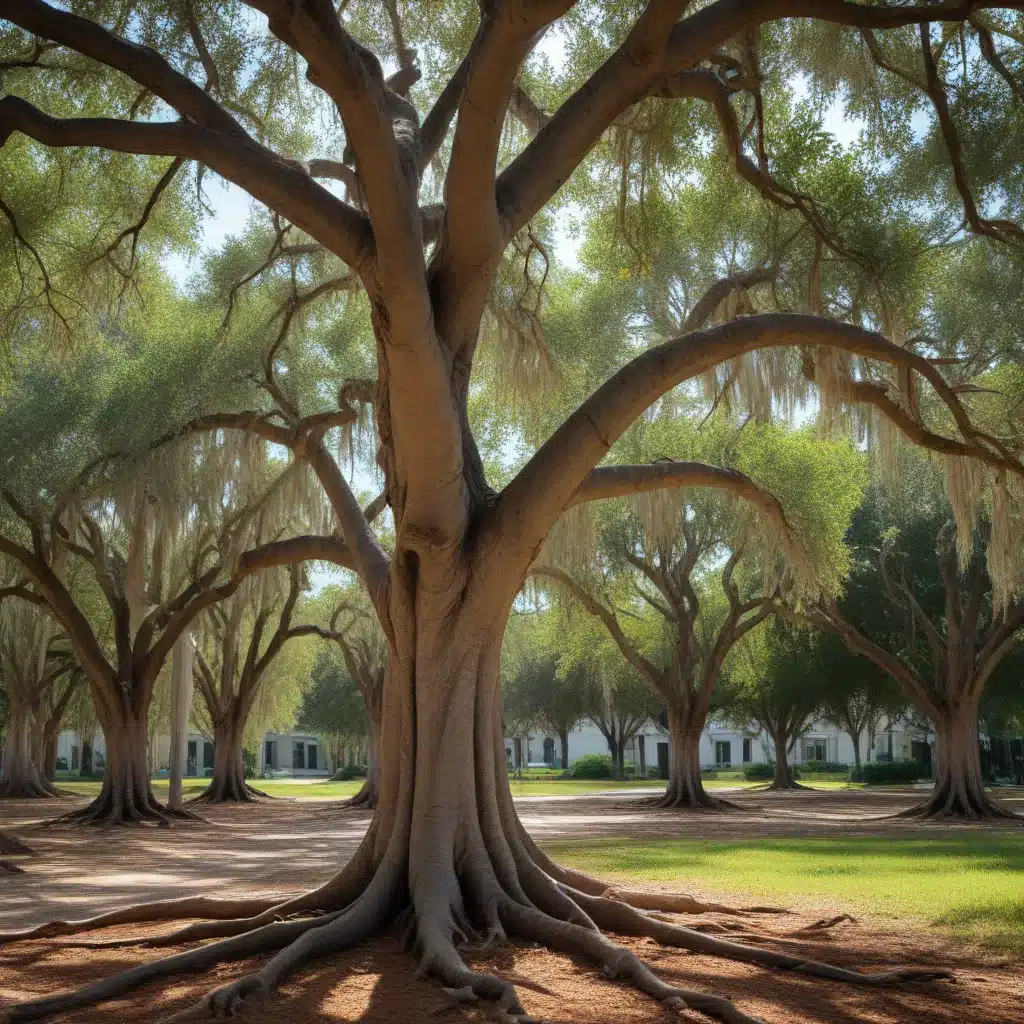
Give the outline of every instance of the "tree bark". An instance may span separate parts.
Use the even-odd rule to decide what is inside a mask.
[[[665,807],[721,809],[732,806],[729,802],[713,797],[704,789],[701,776],[699,746],[706,718],[684,708],[668,707],[668,720],[670,740],[669,779],[665,796],[654,801],[655,805]]]
[[[358,792],[349,802],[350,806],[358,806],[376,809],[379,797],[381,752],[380,748],[381,720],[381,710],[378,693],[378,701],[367,700],[367,721],[368,725],[367,748],[367,778]]]
[[[248,713],[237,695],[231,699],[222,715],[214,724],[214,763],[212,777],[206,789],[190,803],[214,803],[249,802],[257,798],[269,798],[266,794],[248,784],[244,774],[244,736]]]
[[[168,809],[180,810],[183,802],[183,781],[186,768],[189,716],[192,698],[193,652],[191,636],[186,632],[178,640],[173,649],[171,672],[171,710],[169,792],[167,804]]]
[[[807,788],[796,782],[793,772],[788,760],[788,747],[790,738],[788,732],[778,731],[772,733],[775,753],[775,777],[768,789],[783,790],[794,790]]]
[[[559,736],[561,752],[561,767],[563,771],[568,770],[569,764],[569,737],[568,730],[563,729],[559,731]]]
[[[902,816],[913,817],[1013,817],[1011,813],[1002,808],[986,794],[983,782],[978,737],[978,702],[965,700],[943,711],[934,721],[936,740],[935,788],[927,800],[907,810]]]
[[[106,754],[103,781],[100,793],[87,807],[64,816],[63,821],[114,825],[130,822],[152,821],[166,822],[167,816],[152,792],[148,753],[148,715],[140,715],[129,707],[121,706],[116,718],[111,717],[109,708],[104,706],[99,717],[104,737]]]
[[[0,798],[21,799],[53,797],[56,793],[40,771],[40,758],[36,743],[35,717],[29,706],[11,694],[9,699],[7,744],[3,762],[3,771],[0,777]]]

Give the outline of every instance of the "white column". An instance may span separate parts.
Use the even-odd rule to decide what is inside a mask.
[[[188,730],[193,686],[193,664],[194,650],[191,636],[185,633],[175,644],[172,657],[171,698],[170,770],[168,807],[174,810],[181,809],[183,796],[183,779],[187,755]],[[197,748],[197,762],[200,753]]]

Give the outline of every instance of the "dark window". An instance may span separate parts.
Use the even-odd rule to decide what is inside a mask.
[[[198,774],[197,763],[197,745],[196,741],[189,741],[187,747],[187,760],[186,764],[185,775],[190,776],[195,776]]]
[[[266,767],[273,768],[275,760],[275,741],[265,741],[264,763]]]
[[[77,745],[71,747],[71,770],[78,770],[80,763],[79,759],[80,755],[79,747]]]
[[[743,739],[743,752],[742,757],[743,763],[750,763],[752,760],[752,741],[749,737]]]
[[[203,765],[204,769],[212,769],[214,766],[215,750],[214,744],[210,742],[204,742],[203,751]]]
[[[554,752],[555,746],[553,738],[545,738],[543,742],[543,759],[546,764],[551,765],[554,763]]]
[[[306,766],[305,763],[305,744],[299,741],[295,741],[293,747],[293,770],[304,770]]]
[[[731,741],[716,741],[715,746],[715,756],[716,764],[723,765],[731,764]]]
[[[318,750],[316,744],[309,744],[307,750],[307,769],[312,770],[316,770],[318,766],[317,762],[318,754]]]

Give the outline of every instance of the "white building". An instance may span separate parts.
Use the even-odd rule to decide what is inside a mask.
[[[328,749],[316,735],[294,732],[290,733],[266,733],[259,744],[259,770],[262,774],[301,777],[327,777],[334,771]],[[214,743],[201,734],[191,732],[187,738],[185,776],[202,778],[211,775],[214,763]],[[57,746],[57,770],[77,772],[83,768],[84,740],[74,731],[64,731],[59,736]],[[156,736],[151,753],[151,767],[157,777],[167,777],[170,758],[170,740],[168,736]],[[94,771],[103,768],[105,760],[105,745],[102,731],[97,731],[91,742],[92,767]]]
[[[710,720],[701,736],[699,757],[702,768],[737,767],[753,763],[765,763],[774,759],[774,748],[770,737],[758,730],[738,730],[733,726]],[[866,732],[862,735],[860,748],[862,761],[915,759],[930,764],[934,735],[919,733],[906,726],[884,722],[871,738]],[[826,761],[851,765],[855,763],[855,753],[851,737],[834,726],[816,722],[795,744],[789,755],[790,763],[796,765]],[[641,775],[660,774],[667,777],[669,735],[657,722],[651,722],[625,747],[625,762]],[[558,737],[536,732],[523,736],[507,736],[505,742],[506,758],[510,768],[518,763],[523,766],[544,764],[557,768],[568,767],[561,764],[561,743]],[[568,766],[584,755],[609,753],[607,742],[598,728],[587,720],[569,732]]]

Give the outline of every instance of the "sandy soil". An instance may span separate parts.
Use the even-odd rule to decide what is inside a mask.
[[[0,876],[0,930],[61,918],[85,916],[136,901],[205,893],[290,892],[319,882],[351,854],[370,817],[339,809],[339,805],[275,801],[242,808],[205,808],[209,823],[107,832],[38,824],[40,815],[78,805],[73,801],[0,804],[0,827],[30,844],[40,856],[18,861],[25,873]],[[895,965],[939,965],[956,971],[957,981],[879,990],[819,981],[663,948],[648,940],[626,940],[666,981],[726,996],[766,1022],[937,1022],[941,1024],[1024,1024],[1024,962],[966,947],[931,930],[917,930],[876,917],[862,917],[825,940],[773,940],[772,945],[858,969],[882,969]],[[878,820],[908,803],[906,794],[844,793],[738,794],[738,811],[704,814],[653,813],[619,797],[564,801],[523,800],[519,808],[526,826],[538,839],[667,835],[714,839],[784,835],[931,835],[950,826]],[[392,935],[309,966],[278,992],[269,1004],[244,1011],[236,1020],[273,1024],[406,1023],[491,1021],[486,1009],[457,1006],[434,982],[414,980],[415,962]],[[603,979],[590,964],[534,947],[509,946],[471,959],[474,968],[493,971],[518,983],[526,1010],[551,1024],[645,1024],[706,1018],[666,1011],[621,983]],[[0,1005],[73,987],[166,951],[66,949],[58,938],[0,949]],[[141,989],[132,998],[57,1018],[64,1022],[156,1022],[257,963],[231,963],[196,977],[179,977]],[[794,914],[760,921],[763,930],[787,931],[843,907],[791,904]],[[1011,805],[1024,811],[1024,793],[1011,794]],[[1007,829],[1015,826],[965,826],[961,829]],[[165,923],[147,929],[153,934],[170,929]],[[112,929],[102,932],[103,939],[125,933]]]

